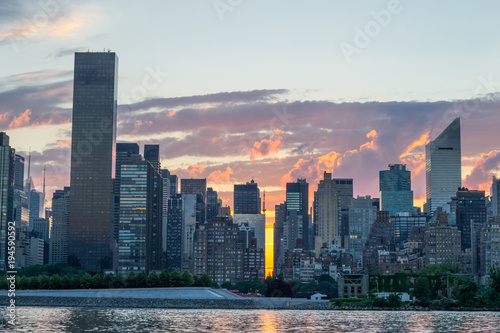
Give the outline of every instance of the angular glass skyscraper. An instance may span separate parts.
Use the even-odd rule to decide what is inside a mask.
[[[406,169],[406,164],[389,164],[389,169],[380,171],[379,173],[381,210],[389,212],[389,216],[395,216],[396,213],[401,212],[406,212],[411,213],[413,210],[413,192],[411,189],[411,172]]]
[[[311,249],[313,244],[309,244],[309,214],[308,207],[309,209],[308,192],[308,184],[305,179],[297,179],[297,182],[293,183],[286,183],[286,208],[288,212],[292,211],[296,211],[298,216],[302,216],[302,241],[304,249]],[[292,244],[292,248],[294,248],[296,244]]]
[[[114,173],[117,97],[117,78],[118,59],[115,53],[109,52],[88,52],[75,54],[72,130],[70,215],[69,220],[69,237],[68,260],[80,264],[82,269],[93,272],[97,272],[110,268],[112,263],[111,236],[113,214],[112,203],[112,180]]]
[[[425,208],[428,215],[433,215],[437,208],[445,206],[455,195],[458,188],[461,187],[461,149],[460,118],[456,118],[437,138],[426,145],[426,196],[427,200]]]
[[[0,132],[0,212],[1,210],[0,219],[0,270],[8,270],[7,263],[7,240],[8,222],[12,221],[13,213],[14,176],[15,151],[9,144],[9,138],[4,132]]]

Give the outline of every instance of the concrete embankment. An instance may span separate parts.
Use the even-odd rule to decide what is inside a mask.
[[[231,293],[224,289],[200,288],[150,288],[146,289],[115,289],[81,290],[24,290],[16,292],[16,306],[76,307],[104,307],[127,308],[160,308],[193,309],[320,309],[326,310],[335,308],[327,301],[313,301],[305,299],[281,298],[245,298]],[[0,293],[0,305],[7,306],[10,300],[5,291]]]

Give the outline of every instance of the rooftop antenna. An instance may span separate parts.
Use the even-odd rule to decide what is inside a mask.
[[[266,210],[265,205],[265,189],[263,192],[263,208],[262,210],[265,215]]]

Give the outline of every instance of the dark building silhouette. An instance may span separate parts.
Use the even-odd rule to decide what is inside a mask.
[[[14,188],[21,190],[23,190],[24,186],[24,175],[25,163],[25,159],[22,155],[15,154],[14,176]]]
[[[64,187],[64,189],[55,191],[52,198],[52,222],[50,232],[49,255],[49,264],[62,263],[68,263],[68,243],[69,223],[70,187]]]
[[[379,185],[381,204],[381,210],[388,211],[390,216],[395,216],[396,213],[401,212],[405,212],[409,213],[413,212],[413,192],[411,189],[411,172],[406,169],[406,164],[389,164],[389,169],[380,171],[379,174]]]
[[[207,203],[206,216],[206,220],[209,221],[211,220],[218,215],[218,197],[217,192],[213,190],[210,186],[207,190]]]
[[[167,222],[167,232],[166,234],[167,238],[166,245],[167,243],[166,260],[166,268],[171,271],[182,268],[182,255],[183,251],[182,232],[182,222],[183,218],[182,205],[182,198],[179,196],[175,196],[168,199]]]
[[[370,229],[370,233],[366,242],[365,248],[363,252],[363,264],[365,271],[369,273],[376,272],[379,270],[379,260],[378,255],[379,251],[387,251],[394,250],[394,232],[395,234],[394,226],[389,217],[389,213],[386,211],[377,211],[376,219]]]
[[[301,216],[302,220],[302,241],[304,249],[308,249],[312,247],[312,244],[309,244],[309,200],[308,193],[309,195],[308,184],[305,179],[297,179],[297,182],[293,183],[286,183],[286,206],[287,212],[293,211],[297,212],[297,216]]]
[[[109,52],[94,53],[88,52],[84,53],[76,52],[75,57],[72,123],[71,168],[71,186],[69,232],[69,253],[72,263],[81,265],[82,269],[92,272],[99,272],[112,266],[112,249],[111,224],[113,219],[112,184],[115,168],[114,161],[115,151],[117,95],[117,79],[118,59],[115,53]]]
[[[172,175],[171,173],[169,177],[170,181],[170,192],[171,196],[176,196],[178,193],[179,195],[178,188],[178,179],[177,175]]]
[[[349,233],[349,209],[351,202],[353,198],[353,178],[333,178],[332,181],[335,182],[335,188],[338,195],[339,201],[339,215],[340,227],[339,234],[341,238],[341,244],[344,248],[348,245]]]
[[[234,214],[261,214],[261,204],[260,191],[257,184],[252,178],[251,182],[247,182],[246,184],[234,184]]]
[[[0,234],[4,236],[0,238],[0,270],[8,270],[7,263],[7,242],[8,222],[12,221],[13,215],[14,183],[15,150],[9,146],[9,136],[4,132],[0,132],[0,214]]]
[[[206,201],[207,193],[206,179],[181,179],[181,194],[196,194],[197,210],[196,215],[196,219],[197,223],[204,222],[206,219]]]
[[[456,191],[456,223],[458,228],[461,232],[462,242],[461,241],[462,251],[468,248],[471,248],[472,241],[472,237],[475,237],[471,231],[471,224],[475,223],[476,224],[481,225],[485,223],[487,219],[486,212],[485,193],[484,191],[472,190],[462,187]]]
[[[287,212],[286,209],[286,202],[275,206],[275,212],[274,235],[273,248],[274,246],[273,258],[274,262],[273,267],[273,272],[275,278],[282,272],[283,263],[284,259],[283,240],[284,234],[284,225],[286,221]]]
[[[160,172],[160,160],[159,145],[157,144],[148,144],[144,145],[144,159],[152,164],[152,165],[157,172]]]

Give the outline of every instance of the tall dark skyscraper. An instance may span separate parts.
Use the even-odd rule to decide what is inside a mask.
[[[429,215],[433,215],[438,207],[443,207],[455,196],[457,188],[461,187],[461,145],[460,118],[456,118],[437,138],[426,145],[426,200],[425,210]]]
[[[15,169],[14,182],[14,186],[16,189],[23,190],[24,186],[24,175],[25,163],[25,159],[23,156],[16,154],[15,157],[15,164],[14,171]]]
[[[182,268],[183,240],[182,226],[183,222],[182,200],[181,196],[175,196],[168,199],[167,222],[166,242],[168,250],[166,253],[166,268],[171,271]]]
[[[114,161],[115,151],[117,96],[117,81],[118,59],[115,53],[109,52],[88,52],[84,53],[76,52],[75,57],[72,124],[70,217],[69,222],[69,261],[80,264],[82,269],[93,272],[97,272],[111,268],[112,260],[112,248],[111,235],[113,215],[112,189],[115,167]]]
[[[206,220],[209,221],[216,217],[218,214],[218,197],[217,192],[213,190],[210,186],[207,190],[207,205],[206,216]]]
[[[144,146],[144,158],[145,160],[150,162],[155,169],[159,172],[160,172],[160,162],[159,145],[157,144],[147,144],[145,145]]]
[[[493,216],[500,216],[500,179],[494,176],[492,180],[491,190],[490,194],[491,196],[493,212]]]
[[[281,273],[282,273],[284,257],[283,243],[284,229],[284,225],[286,222],[286,217],[287,213],[286,208],[286,202],[275,206],[275,212],[274,233],[273,231],[274,240],[273,244],[274,248],[273,257],[274,261],[273,274],[275,278]]]
[[[462,249],[471,248],[473,234],[471,224],[476,224],[481,226],[487,221],[486,215],[485,192],[476,190],[469,190],[466,188],[461,188],[456,191],[456,198],[457,202],[456,207],[456,220],[457,228],[461,231],[462,241],[461,240]]]
[[[305,179],[297,179],[297,182],[293,183],[286,183],[286,206],[287,212],[296,211],[298,216],[302,216],[302,244],[305,249],[309,249],[313,246],[309,242],[309,215],[308,209],[309,205],[308,196],[308,184]],[[292,248],[296,245],[292,244]]]
[[[178,188],[178,177],[179,176],[170,174],[169,178],[170,180],[170,192],[171,196],[176,196],[178,193],[179,195]]]
[[[181,179],[181,194],[196,194],[196,222],[200,223],[206,221],[206,198],[207,194],[206,179]]]
[[[351,204],[351,200],[353,199],[353,178],[333,178],[332,181],[335,182],[335,190],[338,194],[339,204],[338,210],[339,214],[339,233],[341,241],[341,246],[347,246],[349,242],[349,208]]]
[[[251,182],[247,182],[246,184],[234,184],[234,214],[261,214],[261,204],[260,191],[257,182],[256,184],[252,178]]]
[[[411,189],[411,172],[406,169],[406,164],[389,164],[389,169],[380,171],[379,174],[379,185],[381,204],[381,210],[389,212],[389,216],[395,216],[395,213],[400,212],[406,212],[410,213],[413,212],[413,192]]]
[[[0,270],[7,270],[7,234],[8,222],[12,221],[13,213],[14,183],[14,172],[15,150],[10,147],[9,142],[9,138],[4,132],[0,132],[0,214]]]

